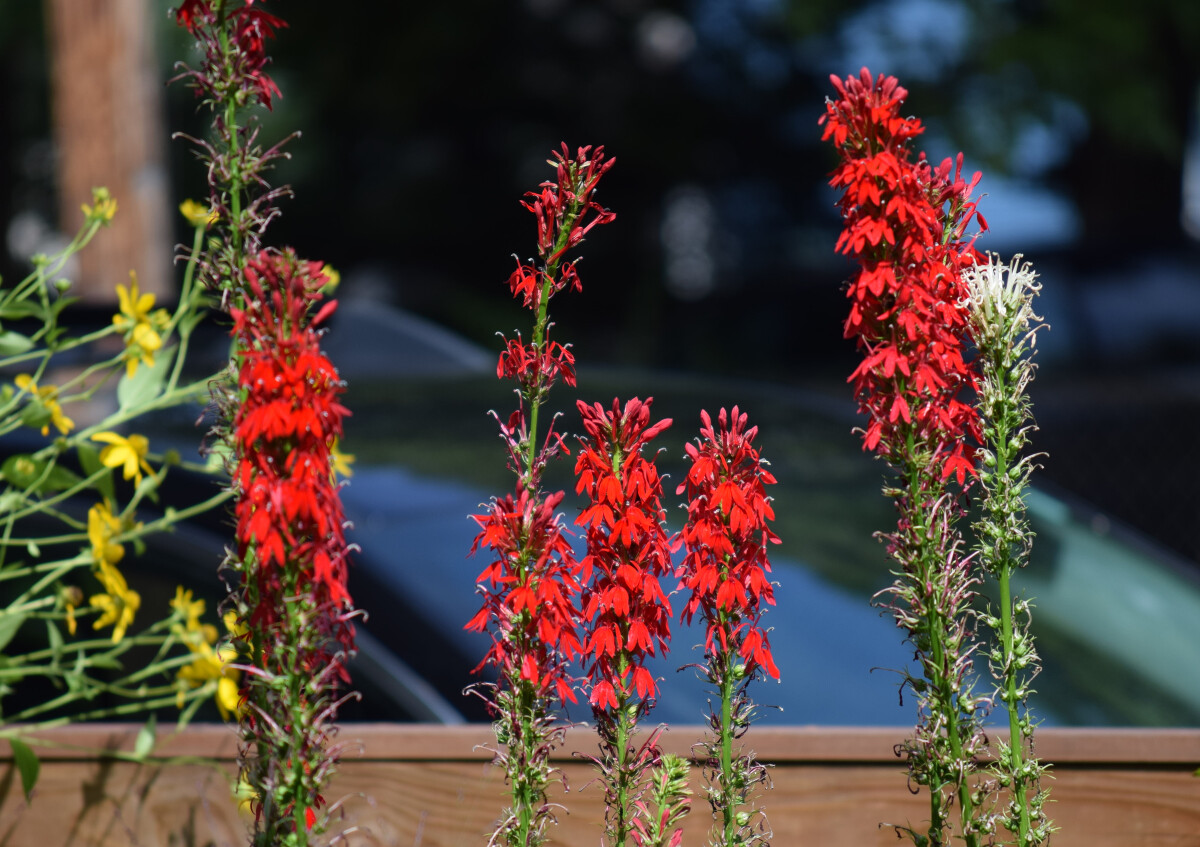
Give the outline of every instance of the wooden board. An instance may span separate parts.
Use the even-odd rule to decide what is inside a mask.
[[[39,747],[43,771],[31,804],[25,804],[13,762],[0,753],[0,844],[6,847],[212,845],[244,845],[246,825],[230,795],[237,744],[230,728],[196,725],[174,739],[164,730],[155,755],[176,760],[170,764],[102,760],[77,748],[131,750],[138,727],[112,725],[68,728],[42,736],[60,747]],[[333,831],[346,833],[339,845],[484,845],[506,798],[502,775],[478,746],[491,740],[486,726],[352,725],[343,728],[344,760],[328,798],[339,816]],[[1200,730],[1046,730],[1039,733],[1039,751],[1055,764],[1052,815],[1061,829],[1051,842],[1059,847],[1181,847],[1200,844],[1200,780],[1191,775],[1200,760]],[[764,761],[772,761],[773,788],[762,797],[778,845],[897,845],[896,835],[881,822],[919,824],[928,813],[926,798],[906,791],[904,771],[890,750],[905,735],[902,729],[793,727],[752,732],[748,738]],[[591,751],[595,742],[586,729],[572,732],[560,761],[572,789],[555,797],[571,810],[561,815],[551,844],[590,847],[601,842],[602,798],[587,764],[570,758],[569,749]],[[685,832],[684,846],[705,844],[709,817],[707,804],[698,792]],[[685,753],[701,728],[675,727],[666,734],[664,747]]]

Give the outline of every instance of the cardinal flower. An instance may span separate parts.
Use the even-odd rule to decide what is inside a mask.
[[[965,230],[974,216],[986,227],[970,196],[981,175],[963,180],[961,155],[934,168],[921,155],[914,158],[908,143],[924,131],[919,119],[902,117],[899,110],[907,93],[892,76],[873,79],[865,68],[858,78],[831,79],[839,97],[827,101],[823,138],[832,139],[842,160],[831,176],[830,184],[843,192],[839,204],[845,224],[836,249],[858,260],[859,268],[846,290],[852,306],[844,328],[846,338],[854,338],[865,356],[851,376],[862,412],[868,417],[863,446],[897,461],[912,439],[920,449],[929,451],[940,474],[963,481],[973,468],[972,443],[978,441],[978,416],[962,394],[974,385],[975,373],[965,360],[967,316],[961,270],[975,264],[978,254]]]
[[[764,607],[775,603],[767,545],[780,542],[768,525],[775,515],[764,486],[775,483],[775,478],[766,468],[753,442],[758,427],[747,428],[747,416],[735,406],[730,414],[721,408],[715,429],[707,411],[701,412],[702,425],[700,443],[687,445],[686,452],[691,464],[684,482],[678,486],[677,493],[687,495],[688,519],[681,536],[687,555],[675,575],[680,578],[680,588],[691,592],[681,614],[687,623],[699,612],[707,628],[706,655],[737,653],[749,674],[760,668],[776,680],[780,674],[772,656],[768,635],[758,622]]]
[[[923,678],[905,677],[919,704],[916,737],[897,748],[908,756],[911,784],[930,786],[929,831],[915,840],[949,844],[949,809],[958,806],[960,833],[969,847],[979,844],[978,833],[991,831],[975,819],[976,795],[970,775],[984,746],[981,701],[972,692],[971,664],[975,578],[969,560],[959,552],[963,542],[956,523],[964,508],[949,481],[965,487],[975,475],[974,458],[981,434],[978,413],[969,400],[978,378],[975,364],[967,360],[968,300],[962,272],[979,257],[967,228],[977,215],[971,194],[981,175],[963,179],[961,155],[936,167],[911,152],[910,142],[924,130],[918,120],[900,115],[906,92],[893,77],[873,77],[865,67],[858,77],[832,80],[837,96],[828,100],[821,120],[841,159],[829,182],[843,193],[839,203],[845,226],[835,249],[857,260],[858,268],[849,283],[850,313],[845,324],[845,337],[854,338],[864,357],[851,376],[861,412],[867,416],[863,446],[886,459],[895,474],[887,489],[899,512],[896,531],[885,536],[897,581],[878,595],[913,643]]]
[[[650,424],[651,398],[644,402],[634,397],[623,408],[615,399],[611,408],[577,402],[588,437],[583,440],[576,462],[577,492],[586,495],[589,502],[575,523],[586,527],[587,554],[581,563],[585,588],[582,612],[589,629],[584,649],[590,663],[591,701],[595,710],[613,709],[633,696],[643,701],[654,700],[658,685],[644,663],[645,659],[669,648],[671,607],[658,579],[671,571],[671,541],[665,529],[665,514],[661,505],[661,482],[654,460],[643,455],[644,448],[672,422],[668,419]]]

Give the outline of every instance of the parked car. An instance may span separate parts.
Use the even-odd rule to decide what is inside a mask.
[[[469,516],[514,486],[489,408],[505,415],[514,402],[510,386],[496,379],[492,355],[412,316],[376,304],[348,302],[340,311],[327,341],[330,356],[350,382],[346,402],[352,411],[343,448],[357,457],[352,478],[342,492],[356,553],[351,570],[351,593],[368,616],[359,628],[359,653],[350,670],[364,700],[343,709],[343,719],[456,722],[487,719],[479,700],[462,694],[487,644],[485,636],[462,629],[479,605],[474,582],[488,555],[467,556],[477,528]],[[714,380],[675,373],[591,370],[579,371],[577,392],[559,385],[551,401],[566,433],[576,429],[574,401],[653,396],[653,414],[675,421],[658,439],[660,468],[674,481],[683,477],[683,444],[697,434],[700,410],[739,405],[760,428],[758,442],[779,481],[772,492],[782,544],[772,550],[777,605],[765,615],[782,680],[758,685],[754,692],[765,723],[889,725],[912,724],[915,705],[898,692],[899,670],[913,659],[892,619],[871,604],[873,595],[891,582],[888,558],[872,534],[895,524],[894,512],[879,490],[886,468],[860,450],[851,399],[774,385]],[[1033,708],[1046,725],[1200,725],[1200,676],[1195,673],[1195,645],[1200,643],[1200,583],[1196,571],[1120,528],[1069,494],[1036,488],[1026,501],[1036,537],[1032,560],[1016,586],[1035,600],[1034,631],[1044,667]],[[165,608],[177,583],[193,587],[215,607],[224,590],[216,573],[231,532],[226,516],[209,515],[149,541],[145,554],[127,564],[130,582],[143,594],[143,609]],[[653,666],[664,685],[652,721],[698,723],[707,714],[704,686],[685,665],[699,660],[699,628],[675,627],[671,653]],[[198,410],[188,408],[147,422],[157,443],[194,451],[202,431],[194,426]],[[162,502],[196,501],[211,492],[212,480],[173,473]],[[569,491],[563,507],[569,523],[578,512],[569,459],[549,470],[546,485]],[[664,500],[674,529],[683,521],[669,480]],[[210,342],[218,362],[226,342],[219,335]],[[587,707],[574,707],[569,716],[586,721]]]

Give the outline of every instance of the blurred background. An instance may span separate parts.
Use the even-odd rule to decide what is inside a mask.
[[[1074,491],[1188,559],[1200,560],[1200,448],[1194,420],[1200,405],[1200,110],[1200,4],[1183,0],[930,0],[460,0],[454,3],[361,2],[344,11],[314,0],[275,4],[291,25],[271,48],[282,96],[263,131],[270,142],[302,128],[275,177],[296,190],[269,238],[342,269],[346,296],[381,299],[490,347],[495,333],[524,323],[503,285],[514,261],[533,252],[533,222],[516,201],[550,173],[543,160],[559,144],[603,144],[619,161],[599,195],[620,221],[591,238],[581,270],[585,295],[556,300],[555,318],[583,364],[632,364],[823,388],[840,395],[855,352],[841,337],[842,283],[852,269],[831,249],[840,224],[825,179],[834,162],[816,127],[832,74],[847,76],[863,66],[897,76],[910,91],[907,107],[930,127],[921,144],[935,161],[963,149],[968,170],[983,170],[981,208],[992,227],[980,247],[1033,260],[1045,285],[1039,305],[1053,329],[1040,340],[1040,375],[1034,390],[1047,480]],[[167,142],[168,131],[201,132],[203,118],[184,85],[163,85],[189,44],[169,19],[167,3],[142,0],[11,0],[0,6],[0,271],[8,278],[59,232],[73,228],[89,185],[106,182],[130,213],[142,209],[139,243],[159,253],[97,260],[114,277],[94,289],[105,297],[131,266],[169,290],[168,242],[186,237],[168,198],[203,195],[202,175],[184,141]],[[107,140],[78,126],[91,120],[115,134],[107,162],[98,150]],[[108,97],[71,93],[109,80]],[[113,183],[115,164],[131,172],[128,191]]]
[[[560,144],[602,144],[618,161],[598,195],[618,220],[589,237],[580,271],[585,292],[555,299],[554,318],[583,367],[634,367],[800,390],[851,410],[848,385],[856,351],[841,335],[848,262],[832,251],[840,224],[826,179],[835,161],[817,126],[832,73],[844,77],[863,67],[897,76],[910,92],[905,108],[929,127],[917,146],[936,161],[964,150],[967,171],[982,170],[980,210],[991,224],[979,247],[1032,260],[1045,284],[1038,306],[1053,329],[1038,338],[1040,371],[1033,389],[1038,448],[1048,452],[1039,483],[1097,508],[1090,529],[1104,535],[1115,523],[1139,530],[1139,541],[1189,567],[1200,561],[1200,438],[1200,23],[1200,5],[1190,0],[652,0],[462,0],[453,3],[265,1],[290,23],[270,49],[282,97],[263,121],[267,144],[301,128],[273,179],[295,189],[267,240],[336,265],[343,277],[342,299],[368,321],[371,304],[382,303],[490,351],[497,332],[529,323],[504,285],[515,260],[534,251],[535,227],[517,200],[551,173],[544,160]],[[91,184],[108,184],[122,205],[110,239],[127,244],[75,271],[84,294],[103,302],[132,267],[168,300],[174,277],[169,252],[143,250],[189,237],[174,207],[180,198],[205,196],[203,177],[186,142],[168,140],[171,131],[202,135],[206,118],[186,86],[165,84],[177,59],[196,60],[163,3],[138,0],[9,0],[0,5],[0,269],[6,279],[76,226]],[[395,420],[390,431],[400,439],[411,421]]]

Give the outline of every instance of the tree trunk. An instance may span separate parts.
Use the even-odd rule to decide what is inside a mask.
[[[82,221],[80,205],[90,201],[93,186],[107,186],[118,202],[117,216],[80,256],[80,272],[72,290],[90,303],[113,302],[116,283],[128,283],[130,269],[137,272],[141,290],[162,296],[172,290],[171,233],[165,153],[164,94],[156,62],[150,4],[142,0],[45,0],[51,63],[54,132],[59,158],[59,228],[73,233]]]

